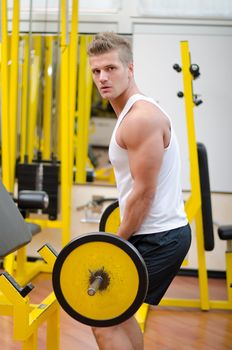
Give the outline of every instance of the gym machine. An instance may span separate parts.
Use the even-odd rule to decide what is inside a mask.
[[[62,247],[70,241],[71,234],[70,230],[71,212],[71,194],[73,178],[73,136],[76,93],[77,32],[78,16],[78,0],[72,0],[72,19],[70,36],[67,31],[68,25],[68,4],[65,0],[61,2],[58,14],[61,13],[61,36],[59,29],[53,43],[51,37],[43,38],[32,34],[32,0],[30,2],[30,17],[28,34],[19,34],[19,15],[20,1],[13,1],[12,34],[8,35],[7,0],[3,0],[1,4],[1,84],[2,156],[2,176],[3,182],[9,192],[15,193],[15,177],[18,176],[18,194],[22,190],[42,190],[49,194],[49,207],[43,209],[43,214],[48,214],[49,218],[39,215],[27,216],[26,220],[43,228],[57,229],[61,231],[61,241]],[[42,124],[40,123],[40,134],[46,136],[42,141],[35,136],[35,130],[37,114],[37,107],[40,100],[42,112],[47,114],[43,128],[50,124],[49,130],[56,127],[51,117],[51,110],[55,110],[51,107],[52,96],[51,77],[44,73],[44,79],[46,83],[46,98],[39,94],[40,74],[52,64],[52,49],[57,51],[56,59],[58,59],[56,73],[57,78],[54,83],[59,94],[56,99],[61,101],[55,112],[60,117],[56,119],[59,136],[55,140],[60,140],[57,146],[57,155],[49,161],[51,150],[51,141],[45,131],[41,129]],[[28,264],[25,245],[17,254],[17,264],[15,264],[15,257],[11,255],[4,257],[4,267],[10,274],[16,268],[21,275],[20,280],[22,284],[28,282],[37,274],[42,271],[47,271],[47,266],[42,262]],[[44,69],[41,70],[41,60],[42,52],[45,52],[45,60]],[[39,149],[39,157],[33,162],[35,148]],[[17,160],[19,159],[17,174],[15,172]],[[20,124],[16,119],[20,111]],[[33,79],[28,72],[32,71]],[[17,59],[23,55],[23,60]],[[17,133],[17,130],[20,134],[20,140]],[[10,60],[11,66],[7,65]]]
[[[59,349],[59,305],[53,292],[38,304],[31,304],[29,298],[29,294],[34,287],[31,282],[22,287],[6,270],[0,276],[0,311],[1,315],[11,316],[13,321],[13,335],[14,339],[21,342],[23,350],[38,350],[38,327],[45,322],[47,322],[47,349]],[[1,242],[0,249],[0,259],[21,249],[31,241],[32,237],[31,227],[24,220],[12,198],[0,181],[0,220],[1,224],[0,237]],[[48,248],[44,248],[41,252],[41,255],[46,261],[51,271],[55,260],[54,255],[48,253]],[[29,203],[32,207],[31,194],[23,193],[19,200],[24,207]],[[38,202],[43,194],[36,193],[37,198],[34,204]]]
[[[200,296],[199,300],[191,300],[185,299],[165,301],[161,302],[161,305],[188,306],[189,307],[199,307],[203,310],[215,309],[232,310],[232,278],[231,274],[232,268],[231,235],[231,227],[229,226],[218,228],[219,237],[227,241],[226,264],[226,270],[227,300],[209,300],[208,281],[205,259],[205,251],[210,251],[214,249],[214,237],[212,216],[210,187],[208,170],[207,153],[206,149],[204,145],[196,142],[193,111],[193,106],[199,106],[202,102],[198,95],[193,94],[192,81],[200,75],[199,66],[190,62],[190,55],[187,41],[182,41],[181,46],[182,66],[184,89],[185,107],[187,120],[188,138],[190,159],[191,195],[186,204],[186,209],[188,216],[190,222],[195,221],[197,246],[198,266],[199,284]]]

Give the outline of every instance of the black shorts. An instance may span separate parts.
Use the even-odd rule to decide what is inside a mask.
[[[178,272],[191,244],[191,230],[189,225],[172,230],[151,234],[144,234],[132,236],[129,240],[137,249],[143,258],[147,267],[149,279],[149,285],[147,295],[144,302],[153,305],[158,305],[172,281]]]

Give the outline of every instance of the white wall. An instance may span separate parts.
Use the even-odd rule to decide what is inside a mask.
[[[231,105],[232,97],[232,71],[231,67],[232,57],[232,27],[198,26],[183,24],[172,25],[168,24],[164,25],[148,23],[139,23],[134,25],[134,33],[133,37],[136,79],[143,92],[153,97],[168,112],[172,119],[180,142],[183,163],[182,176],[184,189],[189,189],[189,169],[184,104],[184,100],[177,98],[177,92],[183,90],[182,75],[175,72],[172,67],[175,62],[181,65],[180,48],[180,41],[185,40],[189,42],[192,63],[197,63],[200,67],[201,75],[193,84],[194,93],[200,94],[204,104],[194,108],[197,141],[203,142],[206,146],[208,152],[208,156],[211,187],[212,191],[232,192],[232,167],[231,144],[230,140],[232,127]]]
[[[105,0],[98,1],[94,0],[79,0],[79,28],[80,32],[89,33],[108,29],[123,33],[132,33],[133,21],[138,18],[150,18],[154,20],[161,18],[179,19],[190,18],[205,20],[232,20],[232,4],[231,0],[193,0],[189,1],[183,0]],[[59,17],[59,8],[60,0],[19,0],[20,8],[21,31],[28,31],[30,14],[29,16],[30,2],[32,1],[32,15],[33,23],[32,30],[40,32],[57,32],[58,25],[56,23]],[[13,0],[8,0],[9,16],[10,20],[12,17]],[[71,10],[72,0],[66,0],[67,6]],[[71,15],[71,11],[69,11],[69,18]]]

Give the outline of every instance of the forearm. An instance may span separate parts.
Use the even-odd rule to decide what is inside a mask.
[[[129,239],[132,234],[139,230],[148,213],[154,198],[154,192],[138,191],[132,191],[127,200],[123,217],[121,224],[118,231],[118,235],[125,239]]]

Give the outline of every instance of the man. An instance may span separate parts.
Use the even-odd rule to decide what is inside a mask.
[[[109,158],[114,168],[119,198],[121,224],[117,233],[121,237],[131,242],[141,254],[147,266],[149,278],[149,287],[145,302],[157,306],[171,282],[177,273],[190,246],[191,234],[184,209],[182,197],[180,174],[180,160],[178,146],[174,131],[169,117],[152,99],[143,95],[138,88],[134,80],[133,57],[130,43],[124,38],[113,33],[106,33],[96,34],[88,49],[89,60],[92,71],[93,79],[102,97],[109,101],[118,118],[111,140],[109,148]],[[92,329],[100,350],[143,350],[143,337],[137,322],[134,317],[125,322],[113,327]]]

